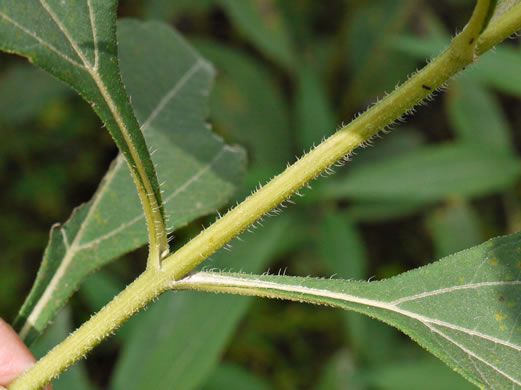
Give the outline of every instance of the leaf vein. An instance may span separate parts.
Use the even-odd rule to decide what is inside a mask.
[[[99,64],[99,50],[98,45],[97,32],[94,13],[93,14],[92,0],[87,0],[87,4],[89,11],[89,15],[91,27],[93,41],[94,49],[94,64],[93,69],[98,72]]]
[[[474,289],[483,287],[500,286],[517,285],[521,285],[521,281],[518,280],[514,281],[510,281],[488,282],[472,283],[458,286],[453,286],[446,288],[431,291],[422,293],[408,297],[401,298],[391,302],[390,303],[394,305],[399,305],[403,303],[413,301],[419,299],[443,294],[461,290]]]
[[[425,324],[432,332],[436,333],[459,348],[470,357],[473,357],[485,365],[490,367],[498,373],[514,383],[521,386],[521,382],[508,374],[491,363],[487,362],[484,358],[482,358],[478,355],[456,341],[449,336],[434,327],[429,326]]]
[[[143,123],[141,127],[143,131],[147,129],[165,107],[177,94],[183,87],[193,76],[201,67],[204,63],[199,57],[197,60],[173,86],[160,100],[157,105],[147,118]]]
[[[60,57],[67,61],[72,65],[81,69],[86,70],[85,66],[79,63],[60,51],[55,47],[49,43],[40,38],[37,34],[23,26],[17,22],[12,19],[2,12],[0,12],[0,16],[8,22],[26,34],[30,36],[43,46],[52,51]]]
[[[82,61],[84,65],[87,69],[92,69],[93,65],[88,61],[84,53],[80,49],[69,32],[61,22],[45,0],[40,0],[40,3],[42,6],[53,20],[57,26],[62,32],[70,44],[73,49],[77,54]]]

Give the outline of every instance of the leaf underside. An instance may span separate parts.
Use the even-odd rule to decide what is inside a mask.
[[[116,16],[117,0],[89,0],[64,3],[58,0],[27,0],[22,2],[15,0],[0,0],[0,49],[25,56],[32,62],[68,84],[88,101],[104,123],[132,170],[137,185],[146,196],[153,198],[163,214],[161,194],[154,167],[145,140],[137,122],[121,79],[117,54],[116,33]]]
[[[218,273],[198,273],[179,283],[179,288],[233,292],[240,294],[265,296],[333,306],[362,313],[380,320],[398,328],[473,383],[485,389],[521,389],[521,233],[490,240],[480,245],[447,257],[433,264],[378,282],[364,282],[279,276],[264,276]]]
[[[212,134],[204,119],[207,114],[207,98],[214,73],[212,67],[175,32],[165,24],[124,20],[118,26],[119,51],[122,75],[147,143],[153,151],[153,162],[160,168],[158,176],[162,186],[166,214],[170,221],[169,231],[173,231],[200,216],[213,212],[224,204],[232,194],[245,168],[245,155],[241,148],[226,146],[221,139]],[[77,209],[65,224],[54,226],[35,285],[15,321],[15,326],[29,344],[44,329],[86,276],[108,262],[147,243],[147,233],[144,215],[127,166],[121,154],[112,164],[91,201]]]

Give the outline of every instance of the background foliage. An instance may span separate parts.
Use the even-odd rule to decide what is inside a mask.
[[[270,226],[243,238],[247,241],[214,256],[208,266],[256,272],[285,270],[294,275],[336,276],[353,279],[384,278],[421,265],[494,236],[521,230],[521,196],[518,164],[520,147],[521,48],[514,40],[483,57],[479,65],[452,81],[444,94],[384,138],[375,140],[376,147],[359,151],[352,162],[333,176],[313,183],[314,190],[278,218],[267,221]],[[250,165],[235,198],[241,199],[257,185],[282,170],[287,163],[327,135],[423,64],[424,59],[438,54],[453,33],[464,25],[475,1],[339,0],[325,2],[270,0],[209,0],[191,1],[120,1],[120,16],[165,20],[176,26],[217,69],[216,82],[210,96],[210,121],[227,142],[246,146]],[[60,378],[55,388],[68,388],[69,380],[86,388],[168,388],[169,382],[153,371],[160,365],[178,380],[179,389],[275,388],[280,389],[424,389],[431,384],[436,390],[472,387],[393,329],[353,313],[292,303],[184,292],[168,294],[93,352],[90,358]],[[72,208],[89,199],[117,150],[89,106],[58,82],[14,56],[0,56],[0,128],[4,136],[0,148],[2,191],[0,230],[0,313],[8,320],[13,319],[31,285],[52,223],[67,220]],[[42,354],[106,302],[145,268],[143,251],[126,256],[88,279],[36,347],[35,353]],[[175,234],[181,244],[214,218],[202,218]],[[151,363],[143,366],[144,353]],[[198,335],[187,340],[188,331]]]

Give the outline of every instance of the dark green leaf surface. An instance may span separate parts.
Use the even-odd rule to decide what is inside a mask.
[[[345,53],[346,53],[350,72],[353,76],[353,80],[349,85],[347,94],[344,98],[352,108],[359,108],[355,105],[362,103],[366,104],[384,91],[391,91],[399,80],[403,80],[416,68],[416,63],[411,57],[389,50],[388,41],[398,34],[407,31],[407,25],[418,3],[410,0],[373,0],[361,3],[346,15],[344,32],[346,43]]]
[[[214,369],[221,354],[239,321],[246,311],[250,300],[232,296],[203,294],[196,292],[184,292],[180,293],[166,293],[147,311],[137,315],[138,323],[132,337],[122,351],[114,375],[111,388],[115,390],[135,390],[139,389],[170,390],[173,386],[177,390],[196,389]],[[296,236],[289,234],[292,221],[284,216],[266,222],[266,227],[252,235],[245,234],[242,242],[235,242],[231,251],[222,250],[212,257],[208,265],[228,269],[242,269],[252,272],[259,272],[267,267],[269,261],[277,254],[295,244]],[[286,240],[279,240],[282,235],[286,236]]]
[[[448,114],[453,128],[459,139],[468,144],[475,145],[486,153],[486,150],[497,153],[509,154],[513,154],[511,134],[507,119],[499,104],[497,98],[478,83],[463,78],[452,83],[448,92],[447,99]]]
[[[450,370],[441,362],[431,357],[423,357],[424,351],[420,357],[399,361],[394,358],[382,361],[380,365],[368,368],[356,367],[354,359],[347,351],[343,350],[329,361],[324,374],[315,390],[347,389],[354,390],[476,390],[476,387],[454,372]],[[375,352],[379,352],[379,347],[375,346]]]
[[[93,0],[69,2],[65,3],[58,0],[29,0],[21,2],[16,0],[0,0],[0,49],[25,56],[32,62],[67,83],[87,100],[103,121],[131,168],[145,206],[152,203],[149,198],[154,200],[156,205],[160,209],[161,219],[164,219],[162,197],[155,171],[145,140],[137,122],[121,79],[118,61],[115,24],[117,0]],[[150,226],[151,235],[154,230],[156,226]],[[161,226],[165,221],[156,220]]]
[[[483,235],[480,224],[479,216],[471,205],[463,201],[454,201],[440,207],[429,214],[426,221],[427,227],[432,237],[436,255],[439,258],[446,256],[477,244],[483,241]]]
[[[270,74],[261,64],[257,63],[249,56],[237,50],[215,42],[198,40],[193,43],[217,68],[217,79],[215,87],[211,94],[211,118],[216,124],[217,129],[226,137],[247,147],[250,160],[255,163],[266,164],[277,167],[276,174],[280,171],[293,156],[291,146],[291,138],[288,107],[281,90],[275,83]]]
[[[297,88],[295,98],[294,112],[297,142],[298,149],[302,152],[307,152],[314,145],[318,145],[324,138],[329,136],[335,131],[336,125],[335,115],[329,100],[323,84],[313,68],[303,64],[297,72]]]
[[[442,363],[431,358],[423,358],[412,361],[400,362],[388,362],[380,367],[361,371],[355,374],[353,380],[355,383],[381,390],[476,390],[476,387],[445,367]]]
[[[239,1],[231,0],[218,0],[231,19],[233,23],[243,35],[268,56],[286,68],[290,68],[293,63],[293,50],[286,27],[275,0],[243,0]]]
[[[387,323],[401,330],[466,378],[485,389],[521,389],[521,262],[521,233],[493,239],[473,248],[463,251],[432,264],[380,282],[352,282],[341,280],[317,279],[296,277],[217,273],[199,273],[185,279],[178,285],[203,290],[207,288],[241,294],[274,297],[334,306],[363,313]]]
[[[178,0],[174,1],[170,0],[150,0],[143,3],[143,10],[145,18],[156,19],[166,21],[170,21],[188,12],[193,13],[198,13],[206,11],[216,4],[216,0],[200,0],[196,1],[190,0]]]
[[[160,23],[141,23],[134,21],[123,21],[120,25],[119,39],[122,72],[137,115],[148,142],[155,151],[154,163],[163,168],[159,172],[167,214],[170,219],[170,231],[184,225],[199,216],[210,213],[220,207],[232,194],[245,166],[245,156],[240,148],[226,146],[221,139],[212,134],[204,120],[206,114],[206,101],[213,74],[211,66],[168,26]],[[77,209],[64,225],[54,227],[36,283],[20,314],[17,324],[18,328],[24,327],[25,337],[33,326],[29,341],[40,332],[88,274],[115,258],[147,243],[147,232],[142,209],[127,167],[120,155],[114,162],[91,201]]]
[[[452,196],[474,197],[481,196],[506,188],[513,184],[521,176],[521,165],[516,157],[488,152],[461,144],[454,143],[421,148],[407,154],[399,156],[391,160],[360,166],[353,170],[342,180],[326,182],[318,190],[317,198],[344,198],[360,200],[365,202],[378,200],[389,201],[433,202]]]
[[[259,390],[268,390],[272,388],[260,379],[255,377],[239,366],[224,363],[219,365],[209,377],[205,383],[199,390],[225,390],[236,389]]]
[[[72,93],[69,87],[53,78],[45,72],[33,66],[24,64],[8,69],[2,76],[0,80],[0,122],[14,125],[22,123],[32,119],[37,114],[51,103]],[[26,92],[31,89],[30,95]]]

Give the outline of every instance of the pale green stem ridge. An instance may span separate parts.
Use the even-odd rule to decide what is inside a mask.
[[[224,216],[176,252],[164,260],[160,271],[154,268],[148,269],[110,303],[50,352],[28,371],[9,386],[9,390],[28,390],[42,388],[116,329],[131,316],[184,276],[213,253],[239,234],[322,172],[400,117],[411,110],[455,74],[473,62],[480,32],[488,14],[491,2],[487,0],[478,0],[470,21],[464,30],[455,37],[448,49],[405,83],[349,124],[338,131]],[[500,18],[485,30],[485,34],[493,28],[484,47],[492,48],[491,42],[500,36],[504,36],[516,26],[514,32],[521,27],[521,15],[518,11],[514,19]],[[501,29],[500,20],[506,20],[507,27]]]

